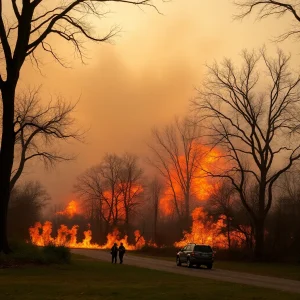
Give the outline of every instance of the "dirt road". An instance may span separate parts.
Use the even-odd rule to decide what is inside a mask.
[[[151,269],[192,276],[206,278],[221,281],[225,281],[235,283],[244,284],[268,288],[297,293],[300,293],[300,281],[290,280],[244,273],[230,271],[218,269],[206,270],[208,269],[189,269],[185,266],[181,267],[176,266],[175,262],[166,261],[153,258],[140,257],[132,255],[126,253],[124,259],[124,263],[130,265]],[[99,250],[77,249],[73,249],[72,252],[75,253],[110,262],[111,258],[110,252]]]

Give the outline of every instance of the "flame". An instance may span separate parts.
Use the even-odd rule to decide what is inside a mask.
[[[180,248],[184,246],[188,243],[206,244],[218,248],[228,248],[228,237],[221,233],[226,230],[226,216],[221,216],[216,222],[204,211],[202,207],[197,207],[192,213],[192,217],[193,221],[192,226],[190,232],[184,232],[184,236],[182,240],[174,243],[174,246]],[[245,239],[241,232],[235,231],[230,231],[229,236],[232,244],[234,244],[240,248]]]
[[[73,218],[75,214],[80,214],[79,204],[74,200],[73,200],[69,202],[65,209],[66,210],[60,211],[55,213],[58,215],[62,215],[66,216],[70,218]]]
[[[206,176],[206,172],[203,170],[211,170],[216,167],[217,163],[219,163],[220,152],[217,149],[209,150],[205,147],[201,145],[195,144],[194,147],[194,152],[199,153],[195,166],[189,166],[189,168],[195,167],[193,176],[191,179],[190,195],[195,195],[196,199],[202,201],[207,200],[212,193],[218,188],[218,184],[213,184],[210,179]],[[177,201],[180,206],[183,205],[184,197],[180,184],[180,180],[178,175],[178,171],[174,168],[170,168],[170,175],[171,181],[165,191],[163,196],[160,200],[160,211],[166,216],[171,215],[174,210],[174,194],[176,195]],[[186,161],[184,156],[180,156],[178,159],[180,168],[183,172],[183,177],[186,177]]]
[[[107,242],[103,245],[96,244],[91,242],[92,238],[92,231],[89,229],[84,232],[84,238],[81,242],[77,242],[77,237],[78,225],[74,225],[70,230],[66,225],[60,225],[57,234],[56,238],[51,237],[52,229],[52,224],[50,221],[46,221],[43,226],[40,222],[36,222],[34,226],[29,228],[29,231],[32,244],[39,246],[46,246],[52,244],[59,246],[63,245],[70,248],[79,248],[102,249],[110,249],[115,242],[123,243],[124,247],[128,250],[136,250],[140,249],[146,245],[146,242],[144,238],[141,234],[139,230],[134,231],[135,239],[135,245],[129,244],[128,240],[128,236],[125,235],[123,238],[120,238],[120,232],[116,229],[111,233],[107,234]]]

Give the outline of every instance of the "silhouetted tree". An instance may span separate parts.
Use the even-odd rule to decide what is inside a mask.
[[[159,203],[161,196],[162,198],[163,190],[163,186],[162,184],[156,176],[149,184],[147,189],[149,202],[151,206],[151,210],[153,211],[153,242],[156,243],[158,242],[158,229],[159,209]]]
[[[0,44],[1,60],[3,65],[0,76],[0,87],[3,108],[0,164],[0,250],[6,253],[11,252],[7,240],[7,212],[10,195],[10,180],[14,160],[15,130],[14,118],[16,90],[20,75],[20,72],[26,59],[29,58],[39,66],[39,60],[36,54],[36,50],[40,49],[51,55],[56,61],[65,66],[64,60],[59,55],[48,37],[55,36],[61,41],[65,41],[72,44],[78,56],[82,59],[84,58],[83,40],[85,39],[97,42],[104,42],[110,39],[117,32],[116,28],[111,29],[108,33],[103,36],[98,36],[92,33],[92,16],[100,19],[104,17],[106,13],[105,9],[108,1],[102,0],[79,0],[61,1],[60,5],[57,1],[48,1],[46,7],[43,0],[24,0],[20,2],[15,0],[7,1],[0,0]],[[110,2],[122,3],[136,5],[151,5],[150,0],[111,0]],[[13,12],[8,18],[4,14],[4,1],[6,6],[6,11]]]
[[[99,166],[93,167],[87,170],[77,178],[77,182],[75,185],[75,191],[77,195],[82,201],[83,205],[84,213],[87,217],[93,229],[94,235],[102,241],[103,236],[108,232],[110,220],[106,218],[106,216],[104,213],[104,200],[103,195],[102,178],[99,170]]]
[[[150,163],[155,166],[166,182],[166,186],[170,189],[172,195],[175,212],[178,218],[184,220],[184,228],[189,229],[191,194],[192,183],[198,166],[199,169],[199,160],[202,153],[198,143],[200,134],[198,125],[187,118],[181,119],[183,120],[176,119],[175,122],[161,130],[154,129],[152,133],[154,142],[150,146],[154,157],[150,159]]]
[[[87,210],[92,219],[97,216],[100,217],[99,222],[105,226],[104,233],[106,234],[112,229],[119,225],[124,225],[127,231],[131,222],[131,218],[136,212],[141,203],[142,195],[144,188],[141,181],[143,172],[138,166],[136,157],[130,154],[126,154],[121,157],[114,154],[107,154],[99,165],[91,168],[77,178],[77,182],[75,186],[75,190],[77,194],[84,203]]]
[[[213,190],[208,200],[207,205],[207,210],[213,215],[218,217],[223,216],[225,217],[226,231],[224,233],[227,238],[228,244],[228,248],[231,248],[231,240],[230,233],[232,229],[232,222],[234,218],[234,190],[230,182],[224,180],[223,182],[220,182],[218,188]]]
[[[258,259],[262,258],[264,251],[264,236],[266,216],[272,206],[274,185],[280,175],[287,171],[300,156],[299,130],[300,126],[299,113],[300,95],[299,91],[300,83],[299,75],[293,76],[289,68],[289,57],[279,50],[275,59],[268,58],[265,51],[261,49],[260,53],[244,51],[242,55],[243,63],[240,69],[236,68],[230,59],[225,59],[221,66],[216,63],[208,68],[209,73],[197,100],[193,101],[200,117],[207,129],[207,134],[210,138],[213,146],[218,145],[222,151],[221,159],[226,160],[225,167],[212,171],[206,169],[208,175],[229,179],[238,193],[243,205],[251,217],[255,230],[255,255]],[[257,185],[257,200],[254,205],[247,195],[249,188]],[[265,66],[263,82],[260,82],[258,68]]]
[[[239,19],[242,19],[251,14],[257,12],[258,19],[263,19],[274,16],[278,18],[288,14],[292,19],[294,23],[291,28],[284,33],[278,36],[278,41],[282,41],[290,37],[296,36],[298,39],[300,35],[300,18],[299,1],[285,1],[263,0],[265,1],[257,0],[238,0],[234,2],[240,11],[235,17]]]
[[[36,158],[40,158],[44,162],[45,166],[53,165],[57,162],[64,161],[72,159],[72,157],[59,152],[54,146],[60,140],[80,139],[82,135],[74,126],[74,119],[72,116],[76,104],[67,103],[62,99],[58,99],[54,102],[50,102],[43,106],[39,97],[39,90],[32,90],[21,95],[16,98],[15,119],[15,154],[14,169],[12,173],[10,187],[12,190],[23,171],[26,164],[30,161]]]
[[[8,213],[8,227],[9,231],[14,238],[25,239],[29,239],[28,229],[35,222],[41,218],[42,209],[47,205],[50,199],[49,195],[42,185],[38,182],[29,181],[22,184],[16,185],[12,191],[11,196]]]
[[[119,187],[121,194],[120,196],[121,198],[123,210],[126,233],[128,234],[131,218],[135,212],[137,207],[141,204],[142,199],[143,189],[142,177],[143,173],[142,169],[138,165],[138,158],[134,155],[126,153],[122,158],[122,167],[119,176]]]

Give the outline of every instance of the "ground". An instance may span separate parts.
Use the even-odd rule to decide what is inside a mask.
[[[218,299],[248,299],[257,300],[270,299],[275,300],[279,299],[300,300],[300,294],[287,293],[273,290],[200,278],[147,269],[126,265],[113,264],[106,262],[75,256],[71,265],[33,266],[23,266],[22,268],[0,269],[0,299],[20,299],[24,300],[57,299],[63,300],[84,299],[88,300],[101,299],[108,300],[115,299],[130,300],[139,299],[170,299],[174,300],[179,299],[197,299],[201,298],[209,300]]]
[[[189,269],[185,267],[177,267],[175,263],[175,259],[172,261],[160,260],[155,258],[135,256],[127,252],[125,259],[125,262],[130,265],[151,269],[170,272],[172,273],[181,274],[185,276],[191,276],[230,282],[242,284],[246,284],[261,287],[276,289],[280,290],[300,293],[300,282],[295,280],[291,280],[273,277],[263,276],[241,272],[230,271],[218,269],[209,270],[205,269],[200,270],[196,269]],[[106,261],[111,259],[109,252],[100,250],[74,249],[73,252],[79,254]]]
[[[300,281],[300,263],[268,263],[245,261],[223,261],[216,259],[214,266],[215,269],[234,271],[260,275],[269,276],[288,279],[298,280]],[[151,258],[155,258],[161,260],[171,261],[174,262],[174,254],[172,257],[168,256],[158,256],[154,253],[153,255],[147,254],[143,254],[143,252],[136,251],[132,251],[130,254],[142,257]]]

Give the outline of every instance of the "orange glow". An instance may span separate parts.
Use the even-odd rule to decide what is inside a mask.
[[[129,244],[127,235],[120,239],[120,233],[117,229],[107,235],[107,241],[104,245],[100,245],[91,242],[92,238],[92,231],[89,229],[84,232],[84,238],[82,242],[77,242],[77,236],[78,226],[74,225],[70,230],[66,225],[61,225],[57,233],[56,239],[51,236],[52,230],[52,222],[46,221],[43,226],[38,222],[32,227],[30,227],[29,231],[32,244],[39,246],[46,246],[50,244],[53,244],[58,246],[63,245],[70,248],[79,248],[102,249],[110,249],[115,242],[120,243],[122,242],[127,250],[136,250],[141,248],[147,244],[144,238],[137,229],[134,233],[135,237],[135,245]]]
[[[80,214],[79,204],[74,200],[70,201],[65,209],[66,210],[60,211],[55,213],[58,215],[62,215],[67,216],[70,218],[74,217],[74,215],[79,214]]]
[[[220,154],[216,149],[210,151],[201,145],[195,144],[194,148],[195,155],[199,157],[194,165],[195,166],[189,166],[189,168],[195,168],[191,180],[190,195],[195,197],[198,201],[202,201],[207,200],[212,193],[218,186],[212,183],[210,178],[207,177],[204,170],[211,170],[216,167],[217,163],[220,164],[219,158]],[[165,191],[163,196],[160,200],[160,210],[163,215],[167,216],[172,214],[174,210],[174,192],[177,199],[178,205],[183,205],[184,197],[177,170],[174,168],[170,168],[171,178],[172,179]],[[178,159],[181,169],[183,173],[183,177],[186,178],[187,168],[185,158],[184,156],[180,156]]]
[[[104,198],[108,201],[102,202],[102,212],[104,217],[108,220],[111,210],[111,206],[115,206],[114,209],[118,210],[118,215],[120,219],[124,221],[126,214],[126,205],[132,202],[134,198],[138,197],[143,191],[142,185],[136,184],[130,183],[132,184],[126,183],[119,183],[116,187],[114,191],[114,196],[111,190],[104,191],[103,194]],[[114,220],[111,218],[109,223],[112,224]]]
[[[174,243],[174,246],[180,248],[184,246],[188,243],[192,243],[205,244],[218,248],[228,248],[228,236],[221,233],[226,231],[226,220],[224,216],[221,216],[219,220],[216,222],[210,217],[204,211],[202,207],[197,207],[192,213],[193,225],[192,223],[191,232],[184,232],[184,236],[182,240]],[[244,240],[243,236],[240,232],[234,231],[230,231],[229,236],[232,244],[240,247]]]

